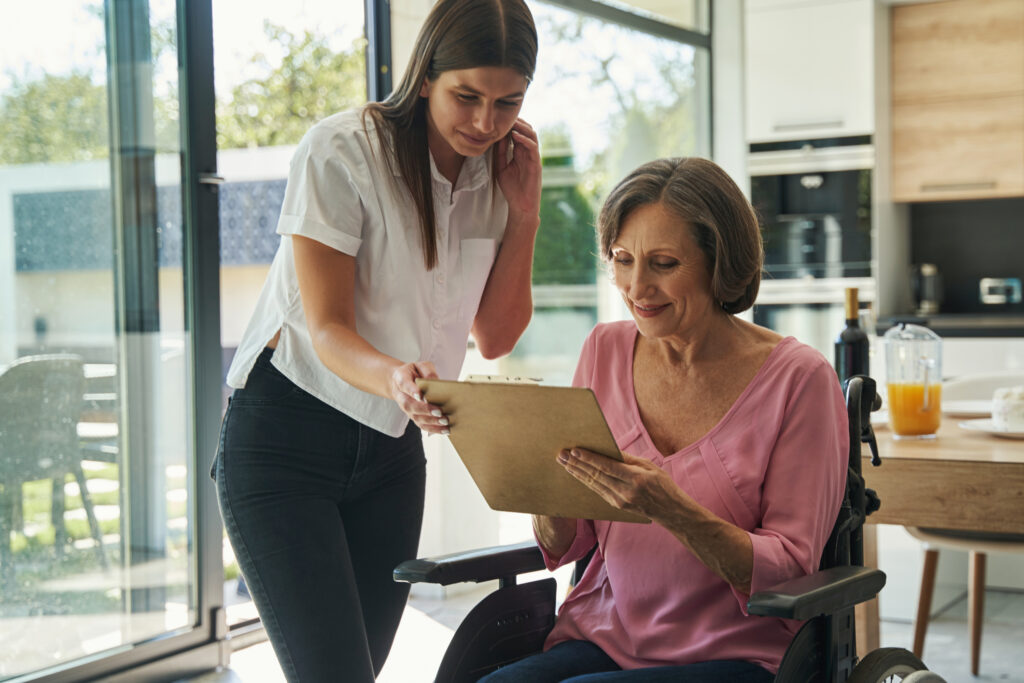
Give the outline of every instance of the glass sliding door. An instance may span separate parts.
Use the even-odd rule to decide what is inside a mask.
[[[213,5],[216,86],[218,167],[226,182],[220,187],[221,287],[223,361],[219,377],[224,377],[253,310],[280,239],[276,231],[291,155],[302,136],[314,123],[330,115],[367,102],[365,15],[364,0],[310,0],[288,4],[273,0],[224,0]],[[223,542],[224,581],[223,590],[229,627],[253,625],[258,617],[226,536]],[[224,406],[230,390],[222,382]]]
[[[199,451],[202,434],[195,367],[198,314],[194,292],[198,239],[195,208],[202,189],[182,144],[187,111],[182,68],[180,10],[173,0],[109,0],[62,4],[59,13],[46,3],[17,3],[0,29],[0,583],[0,680],[82,665],[89,676],[104,672],[103,659],[125,665],[211,639],[211,600],[201,603],[199,548],[210,532],[198,528],[196,510],[210,503],[199,472],[213,454]],[[202,16],[202,3],[189,3],[189,11]],[[216,300],[200,304],[216,316]]]

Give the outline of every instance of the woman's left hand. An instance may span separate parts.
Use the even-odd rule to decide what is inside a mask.
[[[666,472],[647,460],[623,452],[624,461],[620,462],[606,456],[580,448],[559,452],[558,460],[568,472],[598,494],[616,508],[640,514],[654,521],[665,519],[689,499]]]
[[[498,165],[497,182],[509,205],[510,223],[529,221],[535,225],[539,219],[539,212],[541,192],[541,160],[538,137],[531,125],[518,118],[509,134],[497,143]],[[508,150],[511,139],[512,145],[512,155],[509,161]]]

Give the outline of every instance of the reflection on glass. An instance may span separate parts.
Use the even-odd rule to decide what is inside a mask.
[[[310,0],[300,3],[283,3],[272,0],[224,0],[213,5],[218,142],[218,171],[228,181],[220,187],[221,303],[223,366],[225,374],[254,306],[279,242],[276,227],[283,198],[290,157],[299,140],[314,123],[334,113],[358,106],[366,102],[364,18],[363,0]],[[224,599],[229,627],[258,617],[226,537],[222,546],[225,571]]]
[[[21,3],[0,27],[0,583],[0,677],[16,676],[184,629],[195,623],[195,561],[190,506],[192,470],[183,313],[182,243],[175,3],[155,0],[149,5],[133,2],[130,14],[109,15],[101,3],[77,3],[56,13],[45,4]],[[119,51],[124,62],[112,69],[107,27],[132,27],[134,51]],[[135,291],[148,282],[151,292]]]

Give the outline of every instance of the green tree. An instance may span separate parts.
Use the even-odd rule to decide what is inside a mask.
[[[543,188],[540,211],[541,228],[537,233],[533,271],[533,284],[590,284],[594,282],[596,267],[596,244],[593,224],[594,214],[590,203],[575,185],[548,187]]]
[[[12,78],[12,85],[0,97],[0,164],[20,164],[52,162],[82,161],[108,157],[108,112],[105,86],[95,84],[90,75],[82,71],[73,71],[67,75],[44,74],[41,78],[30,80]]]
[[[636,33],[623,28],[610,26],[603,21],[586,15],[560,13],[541,17],[541,33],[560,46],[576,46],[576,60],[553,65],[553,79],[547,85],[563,83],[584,83],[594,102],[609,102],[608,116],[611,132],[607,148],[597,154],[581,172],[581,181],[587,195],[598,202],[614,183],[639,164],[658,157],[691,154],[697,149],[694,112],[698,98],[693,60],[685,59],[675,50],[655,50],[647,55],[653,68],[637,71],[635,65],[622,65],[635,50]],[[596,97],[597,92],[608,92],[608,97]]]
[[[565,124],[555,128],[542,130],[540,134],[543,154],[544,178],[540,210],[541,228],[537,234],[533,270],[533,284],[590,284],[594,282],[596,267],[596,241],[594,229],[594,213],[592,202],[581,192],[579,180],[575,171],[571,137]]]
[[[265,22],[264,29],[268,38],[283,49],[284,55],[279,64],[273,64],[266,54],[258,53],[252,57],[251,64],[267,74],[262,77],[249,79],[236,86],[227,98],[219,99],[217,106],[218,147],[222,149],[296,144],[313,123],[331,114],[360,105],[366,101],[365,60],[365,39],[357,39],[349,49],[335,52],[326,36],[306,30],[297,35],[269,22]]]

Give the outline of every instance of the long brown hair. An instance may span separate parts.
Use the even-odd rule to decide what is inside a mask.
[[[424,79],[432,81],[445,71],[491,66],[510,67],[531,81],[535,69],[538,40],[532,14],[523,0],[441,0],[435,4],[420,30],[407,68],[399,84],[383,102],[367,104],[364,114],[372,117],[382,141],[385,161],[392,174],[401,176],[401,180],[410,193],[419,216],[425,263],[429,271],[437,264],[437,245],[431,174],[426,129],[425,100],[419,95]]]
[[[719,305],[728,313],[738,313],[751,307],[757,297],[763,264],[763,246],[758,221],[754,210],[734,181],[716,164],[706,159],[677,157],[654,160],[635,169],[611,191],[599,214],[597,228],[603,258],[611,260],[611,246],[618,237],[622,224],[633,210],[645,205],[662,203],[679,217],[681,225],[688,223],[710,269],[712,292]]]

